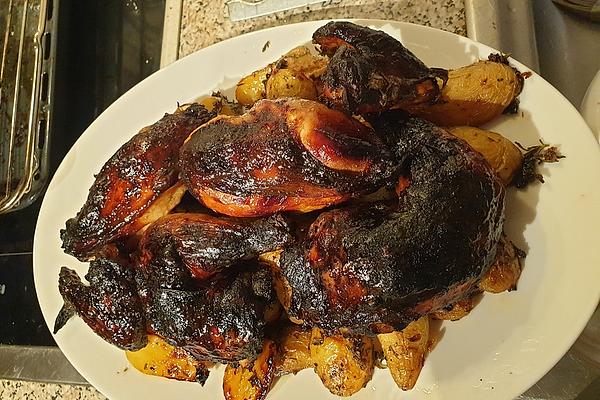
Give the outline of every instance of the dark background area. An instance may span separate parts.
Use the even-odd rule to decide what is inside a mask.
[[[98,115],[124,92],[159,68],[165,1],[161,0],[114,0],[98,1],[60,0],[58,18],[57,52],[54,79],[55,90],[52,100],[53,119],[50,134],[50,175],[51,177],[67,152],[81,134]],[[45,345],[55,344],[44,322],[38,304],[33,282],[32,263],[33,236],[41,202],[41,196],[34,204],[22,210],[0,216],[0,344]],[[63,193],[68,199],[69,193]]]

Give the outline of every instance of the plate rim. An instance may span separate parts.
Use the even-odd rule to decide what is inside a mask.
[[[128,97],[133,96],[140,87],[142,82],[150,82],[154,80],[161,80],[160,76],[169,68],[175,68],[189,62],[200,53],[207,50],[227,46],[231,43],[241,39],[260,35],[274,31],[291,29],[306,26],[324,24],[331,21],[348,21],[362,25],[369,25],[388,24],[401,32],[407,25],[412,29],[423,29],[440,34],[448,35],[483,47],[491,52],[500,52],[497,50],[484,44],[454,33],[431,27],[408,22],[380,19],[342,19],[328,19],[308,21],[280,25],[250,32],[221,41],[189,54],[179,59],[165,67],[155,72],[127,91],[116,100],[108,107],[82,132],[59,165],[48,186],[49,187],[53,184],[55,176],[65,168],[65,160],[70,152],[81,144],[82,139],[90,135],[97,121],[103,119],[122,103],[128,101]],[[600,287],[596,294],[595,305],[584,312],[578,311],[579,319],[582,323],[574,331],[578,333],[567,340],[569,346],[565,346],[565,351],[558,351],[558,355],[545,371],[539,373],[535,380],[525,387],[519,389],[520,394],[533,385],[557,364],[584,329],[586,324],[600,301]],[[529,70],[561,99],[562,103],[576,112],[581,120],[585,122],[573,104],[567,100],[565,96],[547,81],[527,66],[511,57],[510,62],[520,69]],[[33,248],[33,271],[35,288],[39,286],[37,270],[40,268],[38,245],[43,238],[39,237],[39,224],[42,219],[38,218],[34,235]],[[52,317],[43,312],[45,323],[52,332]],[[85,379],[89,381],[86,371],[82,371],[67,357],[69,361]],[[45,210],[48,197],[45,193],[40,210],[40,214]],[[112,391],[93,384],[99,391],[106,395]],[[36,296],[41,309],[45,310],[37,290]],[[586,135],[594,136],[590,128],[585,124],[587,130]],[[64,351],[59,344],[59,348],[64,355]],[[595,141],[600,149],[600,144]],[[584,135],[584,131],[578,134]]]

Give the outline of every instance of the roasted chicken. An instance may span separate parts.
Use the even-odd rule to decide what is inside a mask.
[[[455,302],[477,288],[478,281],[491,265],[502,230],[504,215],[504,187],[485,160],[465,142],[425,121],[406,117],[399,112],[391,112],[371,121],[375,130],[387,143],[404,170],[397,186],[399,200],[397,205],[377,204],[369,206],[342,208],[322,213],[313,224],[304,242],[285,250],[280,259],[281,271],[291,291],[291,300],[287,311],[290,316],[307,324],[331,331],[343,328],[363,334],[388,332],[401,329],[412,321]]]
[[[376,190],[390,178],[395,170],[390,153],[372,130],[357,120],[314,101],[295,99],[261,100],[247,113],[241,116],[216,118],[196,131],[181,149],[180,161],[181,177],[190,192],[208,207],[222,214],[244,217],[269,215],[281,211],[312,211],[336,204],[355,196]]]
[[[264,220],[219,218],[201,214],[171,214],[160,219],[146,229],[140,243],[140,252],[135,258],[135,268],[124,263],[98,258],[92,262],[86,278],[91,285],[85,286],[74,271],[62,268],[58,287],[66,304],[57,319],[55,331],[61,328],[69,317],[76,312],[100,336],[111,343],[128,350],[138,350],[146,345],[146,332],[160,336],[169,343],[185,350],[198,359],[228,362],[254,357],[260,352],[266,323],[277,315],[277,305],[269,272],[254,261],[259,253],[277,250],[291,240],[288,227],[282,217],[276,215]]]
[[[198,359],[225,363],[247,359],[254,359],[260,353],[265,335],[265,329],[276,301],[269,272],[265,269],[257,268],[256,264],[248,263],[245,271],[214,278],[196,290],[185,290],[169,289],[140,284],[140,293],[148,323],[149,332],[165,338],[170,344],[183,348]]]
[[[191,289],[227,268],[235,265],[241,261],[257,258],[259,254],[279,249],[291,240],[288,226],[281,216],[276,215],[265,219],[243,219],[219,218],[203,214],[193,214],[183,213],[165,216],[149,227],[144,233],[139,245],[140,251],[138,267],[145,281],[164,288],[173,289]]]
[[[144,128],[116,152],[102,168],[90,190],[87,200],[77,215],[66,222],[66,229],[61,231],[64,251],[82,260],[90,260],[100,253],[105,245],[114,243],[118,239],[134,233],[147,224],[167,213],[176,205],[185,191],[183,185],[178,185],[178,169],[177,164],[180,147],[191,132],[214,116],[198,103],[180,107],[175,113],[166,115],[153,125]]]
[[[330,22],[317,30],[313,35],[313,41],[320,46],[322,52],[330,56],[330,61],[322,81],[321,100],[331,107],[351,113],[361,114],[405,107],[435,100],[440,95],[440,86],[447,78],[447,71],[429,68],[397,40],[383,32],[347,22]]]
[[[64,304],[55,322],[54,333],[61,329],[70,317],[75,314],[79,315],[92,330],[106,341],[122,349],[131,350],[138,350],[144,347],[147,341],[145,318],[141,301],[137,294],[134,271],[131,267],[125,263],[100,258],[91,262],[89,270],[85,277],[90,285],[85,285],[75,271],[65,267],[61,268],[59,279],[59,290],[64,300]]]

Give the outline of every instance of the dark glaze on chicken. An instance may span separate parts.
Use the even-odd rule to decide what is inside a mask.
[[[439,96],[440,90],[438,78],[443,82],[448,78],[445,70],[429,68],[397,40],[383,32],[347,22],[330,22],[313,33],[313,41],[320,46],[322,52],[330,56],[330,61],[326,72],[322,79],[321,100],[331,107],[351,113],[362,114],[407,106],[435,100]]]
[[[314,101],[288,98],[277,100],[262,100],[243,116],[217,118],[198,129],[182,147],[180,159],[181,176],[189,191],[208,207],[222,214],[245,217],[269,215],[281,211],[312,211],[336,204],[360,194],[376,190],[391,176],[394,170],[390,153],[371,129],[354,119]]]
[[[54,334],[58,331],[74,313],[80,316],[93,331],[108,342],[122,349],[131,350],[138,350],[144,347],[147,342],[145,315],[140,299],[137,293],[134,271],[127,263],[99,258],[91,262],[89,270],[85,277],[90,285],[85,285],[75,271],[65,267],[61,268],[59,279],[59,290],[64,300],[64,304],[54,325]]]
[[[179,213],[165,216],[150,226],[144,233],[139,245],[139,261],[137,265],[144,277],[145,281],[164,288],[172,289],[190,289],[240,261],[258,258],[259,254],[280,249],[286,244],[292,241],[287,224],[281,216],[277,215],[264,219],[238,219],[218,217],[195,213]],[[191,275],[192,279],[187,279]]]
[[[140,294],[148,323],[148,331],[162,337],[171,344],[184,349],[200,360],[207,360],[224,363],[256,358],[261,350],[270,313],[277,303],[269,272],[251,262],[245,265],[237,265],[238,273],[214,277],[202,287],[195,290],[178,290],[152,286],[143,281],[139,283]],[[180,283],[186,287],[190,284]]]
[[[177,163],[180,147],[191,132],[214,116],[198,103],[180,107],[174,114],[167,114],[155,124],[144,128],[116,152],[102,168],[90,190],[86,202],[75,217],[67,221],[65,229],[61,231],[64,251],[82,260],[92,259],[99,253],[103,246],[125,236],[135,233],[146,224],[169,212],[178,202],[185,190],[181,185],[177,185],[178,177]],[[157,205],[160,210],[152,210],[152,204]],[[147,211],[158,211],[153,213]]]
[[[485,160],[465,142],[425,121],[414,118],[405,119],[395,111],[373,120],[374,129],[388,144],[401,164],[404,173],[398,182],[399,203],[394,206],[380,204],[355,208],[343,208],[322,213],[313,224],[304,242],[283,252],[281,258],[282,274],[291,290],[291,300],[288,312],[291,316],[308,324],[330,330],[346,328],[357,333],[369,334],[399,330],[419,317],[444,307],[464,297],[477,288],[478,281],[491,265],[502,230],[504,215],[504,188]]]
[[[269,312],[276,303],[270,276],[267,270],[259,267],[256,258],[259,253],[280,249],[291,240],[288,226],[281,216],[273,216],[266,219],[244,219],[220,218],[202,214],[184,214],[166,215],[148,227],[141,239],[137,267],[139,273],[137,277],[139,293],[143,303],[149,331],[162,337],[173,345],[183,348],[200,359],[225,362],[257,357],[261,349]]]

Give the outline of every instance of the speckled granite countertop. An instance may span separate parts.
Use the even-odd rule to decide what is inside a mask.
[[[279,25],[314,20],[337,18],[362,18],[385,19],[410,22],[430,26],[466,36],[466,26],[464,0],[341,0],[329,5],[316,5],[287,11],[242,21],[232,22],[229,18],[225,0],[183,0],[181,31],[179,43],[179,58],[216,42],[248,32]]]
[[[466,36],[466,29],[464,0],[342,0],[330,5],[316,5],[305,8],[291,10],[270,15],[242,21],[232,22],[229,18],[225,0],[182,0],[182,17],[178,56],[182,57],[209,45],[240,34],[273,26],[312,20],[335,18],[363,18],[386,19],[410,22],[439,28]],[[0,399],[21,400],[106,400],[104,396],[91,387],[4,380],[0,380]]]
[[[28,382],[4,380],[0,380],[0,399],[5,400],[85,400],[103,400],[107,399],[92,387],[88,386],[79,386],[56,384],[52,384]]]

